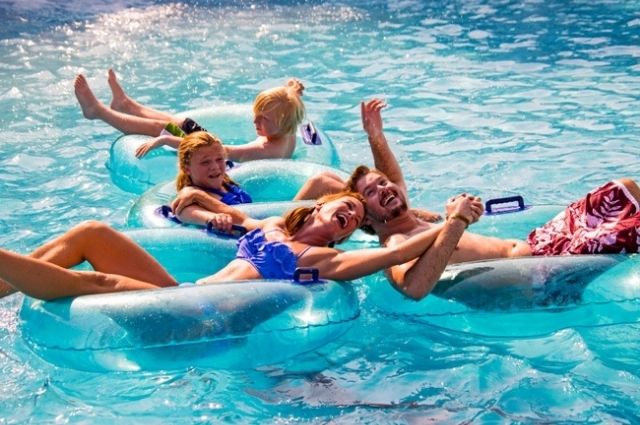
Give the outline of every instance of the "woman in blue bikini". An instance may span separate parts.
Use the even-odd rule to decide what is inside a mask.
[[[205,283],[262,278],[290,278],[296,267],[317,268],[321,278],[336,280],[353,280],[417,257],[434,243],[442,228],[438,226],[412,237],[392,248],[387,247],[342,251],[329,247],[330,244],[344,240],[363,223],[365,214],[364,205],[359,194],[347,192],[325,196],[318,200],[314,206],[295,209],[283,217],[261,220],[245,219],[242,224],[252,231],[239,240],[237,258],[215,274],[197,282]],[[100,222],[86,222],[72,229],[60,237],[35,250],[31,255],[27,256],[0,249],[0,296],[20,291],[33,297],[47,300],[79,295],[176,286],[177,282],[155,259],[125,235]],[[457,197],[446,206],[450,218],[464,226],[466,222],[475,222],[482,212],[482,204],[467,197]],[[84,261],[89,262],[95,271],[68,270]]]

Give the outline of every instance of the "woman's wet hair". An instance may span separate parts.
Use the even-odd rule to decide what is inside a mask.
[[[295,134],[297,128],[302,121],[305,115],[305,107],[301,97],[304,87],[298,80],[289,80],[288,85],[265,90],[258,94],[253,105],[253,111],[255,115],[274,112],[276,123],[280,131],[279,135]]]
[[[364,198],[358,192],[348,191],[349,190],[325,195],[319,198],[314,205],[307,207],[298,207],[288,212],[285,217],[285,227],[288,234],[293,235],[301,228],[317,207],[329,202],[345,197],[351,197],[359,201],[364,205],[365,203]],[[341,243],[345,241],[351,235],[349,235],[336,243]],[[329,246],[333,246],[332,242]]]
[[[220,139],[210,133],[203,131],[198,131],[185,136],[180,143],[178,150],[178,159],[179,169],[176,181],[176,187],[178,191],[187,186],[193,185],[192,178],[185,172],[188,166],[194,153],[199,149],[203,147],[215,146],[219,146],[224,152],[224,148]],[[223,186],[228,189],[230,185],[237,185],[225,174],[223,182]]]

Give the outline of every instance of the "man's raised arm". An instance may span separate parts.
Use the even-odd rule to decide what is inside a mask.
[[[383,131],[383,126],[381,114],[381,109],[385,107],[386,103],[380,99],[373,99],[367,102],[361,102],[361,112],[362,122],[364,130],[367,134],[376,169],[382,172],[393,182],[399,185],[406,191],[406,186],[401,169],[394,154],[391,150]]]

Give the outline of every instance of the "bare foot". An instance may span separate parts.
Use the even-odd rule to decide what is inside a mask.
[[[108,71],[108,83],[112,92],[112,100],[110,104],[111,108],[118,111],[128,113],[130,112],[131,99],[127,95],[122,87],[118,81],[116,74],[114,70],[110,68]]]
[[[86,79],[82,74],[78,74],[74,82],[75,95],[81,107],[84,117],[88,119],[93,119],[97,118],[97,111],[100,105],[100,101],[94,95]]]

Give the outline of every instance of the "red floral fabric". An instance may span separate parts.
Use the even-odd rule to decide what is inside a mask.
[[[624,253],[639,252],[640,240],[640,209],[636,201],[621,183],[612,181],[589,193],[583,198],[573,203],[549,222],[531,232],[527,241],[531,247],[533,255],[591,254],[600,253]]]

